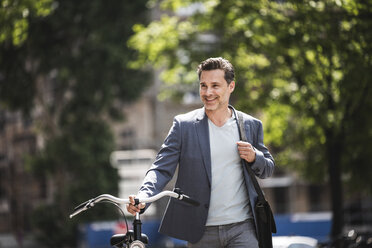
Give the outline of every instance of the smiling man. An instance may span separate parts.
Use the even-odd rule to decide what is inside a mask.
[[[242,165],[241,160],[245,159],[258,177],[263,178],[271,176],[275,166],[273,158],[263,143],[263,130],[261,121],[243,113],[244,123],[248,142],[240,141],[237,120],[237,111],[229,103],[230,96],[235,89],[234,68],[228,60],[221,58],[210,58],[200,63],[197,70],[200,86],[199,91],[204,107],[175,117],[171,128],[154,162],[146,175],[137,197],[148,197],[159,193],[172,178],[178,165],[178,174],[175,186],[191,197],[197,200],[201,203],[199,207],[190,206],[180,201],[170,199],[159,230],[163,234],[188,241],[188,247],[248,247],[257,248],[258,244],[256,236],[255,217],[252,209],[257,198],[253,185],[247,171]],[[134,206],[134,196],[130,196],[131,204],[127,205],[127,210],[132,214],[139,212],[146,205]]]

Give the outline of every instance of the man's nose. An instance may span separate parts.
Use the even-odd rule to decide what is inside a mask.
[[[212,88],[208,87],[206,90],[206,95],[211,95],[212,93]]]

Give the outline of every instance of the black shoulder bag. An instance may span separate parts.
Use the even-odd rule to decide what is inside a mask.
[[[275,222],[271,208],[269,204],[266,200],[260,187],[258,183],[255,175],[249,164],[243,158],[242,160],[243,166],[246,168],[251,178],[256,191],[258,195],[258,197],[254,207],[255,207],[254,211],[256,216],[256,229],[259,246],[259,248],[272,248],[272,233],[276,233],[276,226]],[[237,111],[238,115],[239,132],[241,137],[241,141],[247,141],[246,136],[243,119],[242,113]]]

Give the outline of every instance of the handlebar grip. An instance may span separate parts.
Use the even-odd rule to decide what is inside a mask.
[[[75,206],[74,210],[72,214],[70,214],[70,218],[72,218],[76,215],[94,206],[94,202],[93,204],[94,199],[91,199],[87,201],[83,203],[82,203],[76,207]]]
[[[200,204],[197,200],[193,199],[186,195],[182,195],[182,199],[181,200],[187,203],[197,207],[197,206],[201,205]]]

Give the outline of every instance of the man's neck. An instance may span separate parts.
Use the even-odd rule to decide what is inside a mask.
[[[219,127],[223,126],[226,122],[232,115],[232,110],[228,107],[226,107],[226,108],[214,110],[206,110],[206,114],[211,121],[217,126]]]

